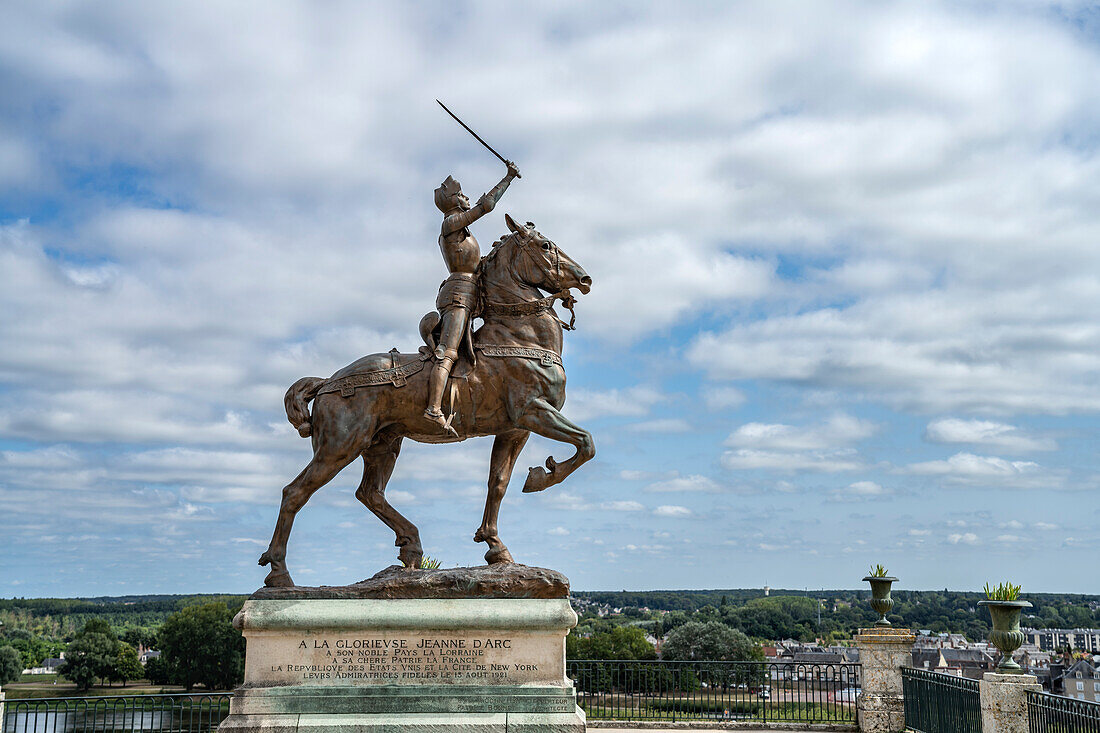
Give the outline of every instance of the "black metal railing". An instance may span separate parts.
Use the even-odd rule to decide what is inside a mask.
[[[566,673],[574,682],[579,703],[589,719],[642,720],[739,720],[849,723],[856,720],[856,698],[859,694],[860,664],[806,664],[778,662],[703,662],[607,660],[568,660]]]
[[[947,674],[903,667],[902,672],[905,722],[907,730],[923,733],[981,733],[982,729],[978,681]]]
[[[12,699],[5,701],[2,728],[3,733],[117,733],[140,732],[171,733],[210,733],[228,715],[231,692],[205,694],[168,694],[103,697]]]
[[[1040,692],[1029,691],[1027,701],[1029,728],[1029,733],[1100,733],[1100,703],[1087,701]],[[1068,685],[1073,682],[1073,678],[1066,678],[1064,682]],[[1093,680],[1088,680],[1085,684],[1092,684]]]

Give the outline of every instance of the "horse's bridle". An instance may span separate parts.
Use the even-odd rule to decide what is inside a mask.
[[[574,308],[576,301],[569,289],[565,288],[554,294],[532,301],[508,304],[485,304],[482,309],[483,313],[488,315],[522,317],[538,314],[544,312],[552,312],[552,307],[555,300],[560,300],[562,304],[572,315],[568,323],[554,316],[564,330],[575,330],[575,316]],[[542,240],[549,244],[554,254],[553,261],[548,254],[543,256],[545,264],[552,267],[558,284],[562,281],[561,258],[560,248],[551,240],[543,237]],[[517,238],[517,244],[529,260],[534,264],[530,250],[531,237],[526,232],[513,232],[513,237]],[[547,251],[540,247],[540,251]]]

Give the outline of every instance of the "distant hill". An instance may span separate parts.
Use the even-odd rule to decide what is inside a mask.
[[[5,633],[18,628],[36,635],[68,639],[91,618],[103,619],[119,630],[134,627],[149,628],[159,626],[167,616],[187,606],[212,602],[224,602],[232,608],[237,608],[247,599],[247,595],[196,594],[192,595],[138,595],[111,597],[80,598],[0,599],[0,617]]]
[[[715,589],[703,590],[607,591],[573,591],[574,603],[582,617],[605,624],[638,623],[657,633],[692,618],[718,620],[758,638],[846,638],[855,630],[876,620],[867,602],[869,591],[848,589],[818,590],[771,589],[766,598],[763,589]],[[58,598],[0,600],[0,639],[16,630],[61,641],[71,639],[89,618],[105,619],[120,632],[129,628],[156,629],[169,615],[186,606],[215,601],[236,609],[247,599],[245,595],[194,594],[190,595],[137,595],[70,599]],[[980,592],[895,590],[892,621],[912,628],[963,633],[974,640],[988,634],[988,613],[976,605],[984,596]],[[1070,594],[1024,594],[1035,605],[1026,615],[1023,624],[1043,628],[1100,627],[1100,595]]]

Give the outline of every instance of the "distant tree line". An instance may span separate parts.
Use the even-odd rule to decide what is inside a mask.
[[[807,641],[819,638],[830,640],[848,639],[860,628],[873,624],[877,617],[868,604],[868,591],[782,591],[765,598],[760,590],[740,590],[624,592],[575,592],[578,599],[622,610],[619,614],[601,618],[592,609],[583,613],[576,633],[586,635],[620,625],[634,625],[659,638],[688,622],[718,622],[756,639],[772,641],[789,638]],[[894,590],[895,606],[889,618],[896,624],[937,632],[962,633],[972,640],[985,639],[989,631],[989,616],[976,603],[985,596],[979,593],[943,591],[904,591]],[[1100,596],[1069,594],[1027,594],[1034,607],[1023,620],[1024,625],[1040,628],[1100,627]]]
[[[36,637],[67,643],[75,638],[88,620],[97,619],[105,620],[116,629],[157,627],[170,615],[185,607],[203,603],[222,602],[231,607],[239,607],[247,597],[236,595],[164,595],[160,596],[129,596],[95,599],[0,599],[0,645],[4,634],[17,629],[29,632]],[[57,654],[47,654],[43,659]]]
[[[232,616],[244,600],[234,603],[232,610],[223,600],[187,605],[188,599],[176,597],[133,605],[143,606],[128,615],[115,604],[103,613],[88,613],[88,602],[47,599],[43,601],[4,601],[9,617],[27,619],[31,610],[41,612],[46,623],[30,623],[32,628],[69,626],[74,618],[84,618],[82,625],[66,639],[38,635],[25,628],[0,627],[0,685],[19,680],[22,669],[41,665],[44,660],[64,652],[64,661],[57,672],[84,691],[95,685],[125,684],[131,680],[146,679],[155,684],[183,685],[188,691],[199,685],[211,689],[231,689],[243,679],[244,639],[232,625]],[[159,626],[130,626],[117,631],[107,619],[122,616],[131,622],[145,620],[150,612],[161,619]],[[162,653],[141,664],[138,648],[156,649]],[[53,617],[59,611],[76,610],[76,616]]]

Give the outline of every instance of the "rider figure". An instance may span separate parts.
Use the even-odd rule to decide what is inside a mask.
[[[468,327],[477,296],[476,272],[481,256],[479,244],[467,227],[492,210],[514,178],[520,177],[518,168],[509,160],[507,174],[492,190],[482,196],[472,209],[459,184],[450,175],[434,192],[435,205],[445,214],[438,243],[446,264],[451,274],[442,285],[436,298],[436,307],[441,315],[440,337],[434,354],[436,361],[430,376],[427,409],[423,415],[457,438],[457,433],[441,410],[442,396],[448,379],[458,355],[458,347]]]

